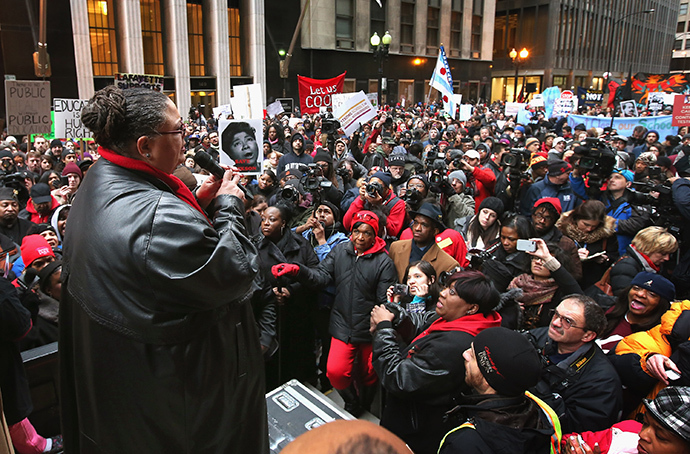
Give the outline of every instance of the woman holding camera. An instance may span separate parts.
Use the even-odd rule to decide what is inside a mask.
[[[490,260],[485,260],[482,265],[482,272],[489,276],[499,292],[504,292],[512,280],[519,275],[528,272],[530,268],[530,256],[526,254],[525,249],[521,250],[518,249],[518,240],[527,240],[525,239],[536,237],[533,227],[527,218],[517,215],[510,215],[502,220],[500,229],[498,249],[495,249]]]
[[[439,287],[437,281],[436,271],[430,263],[422,260],[411,263],[405,271],[406,280],[404,284],[396,284],[388,288],[387,293],[387,301],[401,305],[410,313],[420,313],[433,309],[438,298],[439,294]]]
[[[576,293],[583,294],[582,290],[569,271],[569,255],[554,244],[548,244],[539,238],[532,238],[537,247],[536,251],[526,251],[531,257],[530,271],[518,276],[509,283],[508,289],[522,289],[522,296],[517,297],[517,306],[515,312],[509,308],[501,311],[506,320],[503,325],[512,329],[530,329],[549,325],[551,319],[550,310],[558,306],[564,296]]]
[[[453,407],[453,398],[466,389],[464,362],[458,360],[477,334],[484,329],[501,325],[501,316],[493,310],[499,302],[500,296],[488,277],[477,271],[460,271],[449,276],[436,302],[435,312],[409,313],[397,305],[375,306],[371,314],[371,330],[374,335],[373,362],[383,388],[387,393],[380,424],[402,438],[416,454],[435,453],[447,428],[443,420],[445,413]],[[412,334],[403,340],[405,331]]]

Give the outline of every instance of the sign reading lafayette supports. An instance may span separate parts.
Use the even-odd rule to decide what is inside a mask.
[[[673,106],[672,119],[672,126],[678,127],[683,126],[690,126],[690,95],[675,95]]]
[[[356,131],[360,124],[364,123],[376,117],[377,111],[370,103],[363,91],[353,94],[334,110],[334,115],[339,121],[346,135],[349,136]]]
[[[51,109],[50,82],[38,81],[27,81],[5,80],[6,111],[8,134],[14,135],[47,133],[51,133]]]
[[[92,132],[82,124],[81,117],[81,110],[88,102],[88,100],[55,98],[53,101],[54,121],[54,132],[55,137],[62,138],[79,139],[92,138]]]
[[[157,75],[136,74],[130,73],[116,73],[114,77],[114,85],[119,88],[123,89],[130,88],[147,88],[159,92],[163,92],[163,76]]]
[[[301,113],[318,113],[322,107],[326,108],[331,107],[332,103],[331,96],[337,93],[342,93],[344,80],[346,74],[345,72],[338,76],[330,79],[312,79],[298,75],[298,82]]]
[[[645,127],[649,130],[655,130],[659,132],[659,137],[664,137],[677,134],[677,129],[672,126],[672,115],[663,115],[661,116],[635,117],[622,118],[618,117],[614,118],[614,127],[620,135],[630,137],[634,129],[637,125],[641,125]],[[573,128],[580,123],[584,124],[587,129],[592,128],[605,128],[611,125],[611,117],[600,117],[570,114],[568,117],[568,124]]]

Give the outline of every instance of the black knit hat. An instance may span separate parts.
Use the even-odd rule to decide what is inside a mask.
[[[536,385],[540,377],[542,365],[539,355],[534,347],[526,337],[515,331],[502,327],[484,329],[474,339],[473,346],[478,368],[487,382],[499,395],[514,396],[522,395],[528,389]]]
[[[482,201],[477,212],[480,212],[483,208],[487,208],[495,212],[498,218],[500,218],[505,210],[503,202],[499,198],[495,197],[488,197]]]
[[[320,201],[320,205],[322,205],[326,206],[330,209],[333,214],[334,218],[334,223],[336,223],[340,221],[341,220],[341,216],[340,211],[334,204],[326,200]]]

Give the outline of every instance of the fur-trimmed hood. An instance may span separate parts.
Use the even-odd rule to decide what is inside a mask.
[[[576,227],[576,224],[571,216],[572,211],[563,213],[558,221],[557,220],[556,226],[564,235],[581,244],[588,243],[593,243],[610,237],[616,234],[615,227],[616,223],[616,219],[607,215],[605,221],[596,229],[590,233],[583,232]]]

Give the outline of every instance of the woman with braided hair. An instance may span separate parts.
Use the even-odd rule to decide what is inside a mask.
[[[66,452],[210,453],[231,452],[268,453],[263,367],[260,346],[250,304],[250,292],[257,269],[257,252],[247,236],[243,221],[244,195],[237,185],[240,175],[229,169],[221,179],[211,175],[194,194],[172,173],[184,158],[184,126],[177,109],[165,94],[143,89],[121,89],[111,86],[97,92],[82,111],[82,121],[95,135],[101,157],[89,171],[72,206],[64,241],[63,283],[60,322],[61,409]]]

